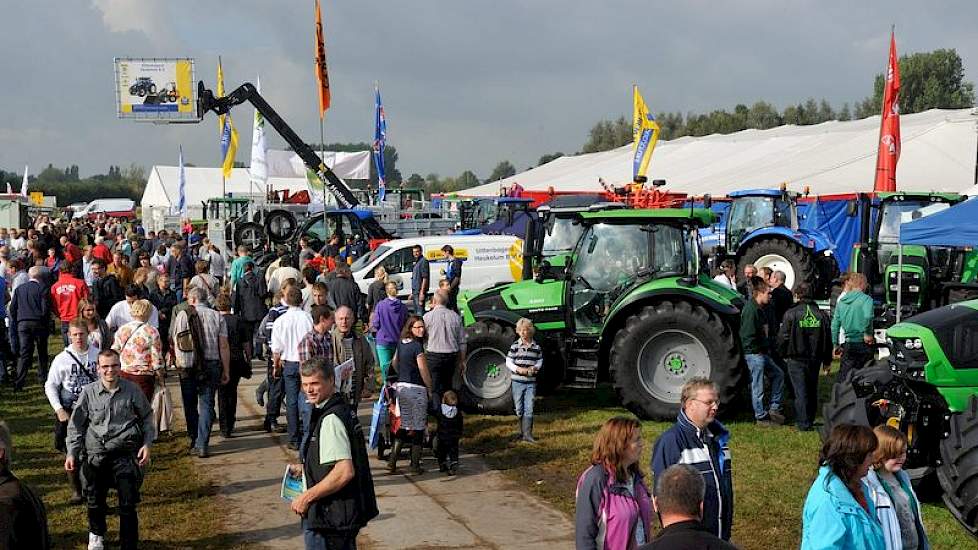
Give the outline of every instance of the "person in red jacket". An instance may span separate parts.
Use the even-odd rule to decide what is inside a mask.
[[[73,264],[82,258],[82,252],[78,246],[75,243],[71,242],[67,236],[61,236],[60,241],[63,252],[64,262]]]
[[[75,276],[77,265],[73,263],[66,263],[60,271],[59,277],[51,289],[52,305],[61,321],[61,329],[66,348],[68,344],[68,329],[70,322],[77,316],[79,301],[89,297],[89,290],[84,280],[80,279]]]
[[[96,243],[92,251],[92,256],[96,258],[104,261],[106,265],[112,264],[113,259],[112,254],[108,247],[104,242],[104,236],[98,236],[95,240]]]

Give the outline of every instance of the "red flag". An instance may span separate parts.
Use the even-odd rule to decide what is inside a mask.
[[[328,75],[326,61],[326,51],[323,36],[323,28],[321,16],[320,4],[319,0],[316,0],[316,55],[315,60],[318,91],[320,116],[322,120],[326,110],[330,107],[330,99],[331,99]]]
[[[898,60],[895,42],[895,36],[891,31],[891,40],[887,70],[884,84],[880,134],[874,190],[888,192],[896,191],[896,170],[901,148],[899,113],[899,98],[900,80]]]

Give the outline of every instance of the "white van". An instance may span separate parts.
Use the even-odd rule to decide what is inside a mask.
[[[522,277],[522,251],[523,241],[517,237],[509,235],[449,235],[445,236],[432,236],[393,240],[382,243],[375,249],[352,264],[351,268],[354,279],[365,294],[369,285],[375,281],[374,272],[378,266],[383,266],[392,280],[398,283],[400,297],[409,298],[412,286],[412,273],[415,262],[413,247],[418,244],[422,247],[424,256],[429,260],[430,274],[429,295],[437,289],[438,281],[444,277],[443,271],[448,266],[441,248],[446,245],[452,245],[456,258],[463,260],[460,290],[481,290],[499,283],[514,282]]]
[[[133,200],[124,198],[110,198],[106,199],[95,199],[82,209],[73,211],[73,219],[86,218],[93,219],[99,214],[104,214],[110,217],[131,220],[135,220],[135,203]]]

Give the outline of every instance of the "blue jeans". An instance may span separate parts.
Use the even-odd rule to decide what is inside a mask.
[[[511,389],[513,397],[516,415],[520,417],[533,417],[533,405],[536,389],[536,382],[524,382],[513,380],[511,382]]]
[[[289,441],[297,445],[301,443],[304,427],[308,425],[308,420],[311,409],[301,389],[300,367],[299,362],[283,361],[283,371],[282,375],[284,382],[287,424]]]
[[[215,392],[220,383],[222,368],[220,361],[207,360],[204,367],[205,375],[203,381],[192,375],[180,379],[181,391],[189,436],[192,446],[198,449],[207,450],[214,416]]]
[[[356,550],[356,538],[357,532],[353,531],[345,532],[333,532],[321,530],[310,529],[304,527],[304,540],[306,550]]]
[[[784,374],[782,370],[769,356],[762,354],[747,354],[745,358],[751,377],[751,388],[752,404],[756,420],[767,417],[767,410],[764,405],[764,378],[766,373],[771,379],[771,387],[770,410],[780,411],[784,385]]]

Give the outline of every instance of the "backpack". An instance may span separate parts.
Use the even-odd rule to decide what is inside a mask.
[[[187,353],[193,353],[193,368],[200,368],[204,363],[203,326],[199,316],[194,307],[190,306],[186,311],[188,322],[188,330],[178,332],[175,339],[177,348],[180,352]]]

